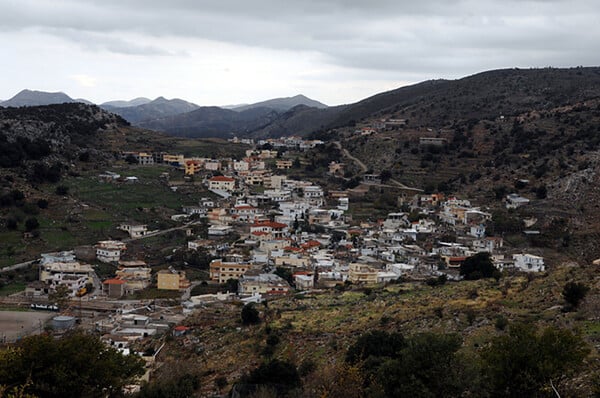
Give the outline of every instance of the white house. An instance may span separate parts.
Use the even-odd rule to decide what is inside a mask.
[[[135,238],[140,237],[146,235],[147,231],[147,226],[142,224],[122,224],[116,229],[124,230],[122,231],[128,232],[131,238]]]
[[[543,257],[537,256],[530,254],[516,254],[512,256],[514,261],[514,266],[520,270],[530,272],[542,272],[545,270],[545,266]]]

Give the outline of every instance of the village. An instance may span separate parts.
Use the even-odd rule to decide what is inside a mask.
[[[505,247],[502,236],[488,236],[485,229],[493,222],[491,212],[472,203],[469,199],[435,193],[426,194],[417,189],[405,188],[397,198],[397,210],[377,220],[354,220],[349,211],[353,198],[370,186],[383,186],[379,174],[365,174],[359,189],[327,190],[313,181],[292,179],[284,173],[297,161],[285,155],[288,148],[298,151],[322,145],[321,141],[305,141],[295,136],[259,142],[241,160],[229,159],[187,158],[180,154],[137,152],[122,152],[122,160],[148,167],[159,164],[172,166],[172,171],[159,176],[163,181],[178,173],[188,182],[200,183],[211,195],[199,198],[196,205],[184,207],[170,218],[187,235],[187,244],[177,249],[188,253],[201,252],[210,260],[206,280],[191,279],[185,269],[169,266],[156,271],[136,254],[127,251],[130,243],[162,233],[143,224],[124,221],[117,227],[130,238],[98,241],[83,254],[78,248],[55,253],[43,253],[35,263],[39,270],[39,280],[29,283],[19,298],[30,301],[31,309],[62,312],[46,325],[45,330],[61,333],[75,326],[100,333],[105,343],[127,354],[144,351],[148,366],[147,381],[160,346],[155,345],[157,336],[184,336],[190,328],[184,326],[186,316],[207,307],[235,302],[245,304],[274,300],[295,293],[391,284],[404,282],[461,281],[461,264],[478,253],[487,252],[498,272],[543,272],[546,268],[543,257]],[[107,171],[98,175],[98,184],[136,184],[136,176],[122,177],[118,172]],[[43,330],[40,319],[3,338],[10,341]],[[510,193],[505,199],[505,208],[511,209],[527,205],[529,200]],[[135,298],[135,294],[151,288],[168,294],[154,299]],[[112,275],[102,278],[97,273],[99,264],[107,264],[115,268]],[[330,162],[330,175],[343,174],[342,162]],[[195,236],[193,226],[199,223],[207,227],[205,233]]]

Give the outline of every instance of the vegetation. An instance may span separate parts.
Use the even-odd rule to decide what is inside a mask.
[[[252,325],[260,323],[260,318],[258,310],[256,309],[252,303],[250,303],[245,305],[242,309],[241,314],[241,319],[243,324],[246,325]]]
[[[58,339],[45,335],[28,337],[19,342],[16,347],[0,349],[0,379],[5,386],[22,388],[25,393],[43,397],[57,398],[80,397],[101,397],[120,395],[122,387],[144,373],[143,361],[137,356],[125,356],[101,342],[97,337],[80,333],[72,333]]]
[[[464,276],[466,280],[473,280],[492,277],[498,271],[493,264],[490,254],[486,252],[480,252],[473,256],[466,258],[460,268],[460,275]]]
[[[570,308],[577,308],[582,300],[584,299],[589,289],[586,285],[582,283],[573,282],[569,282],[564,286],[562,294],[565,300]]]

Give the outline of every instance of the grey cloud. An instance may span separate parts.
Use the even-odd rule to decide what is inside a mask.
[[[309,51],[320,54],[331,63],[345,67],[403,73],[409,75],[420,75],[427,71],[431,73],[460,74],[467,70],[482,70],[488,67],[517,65],[544,66],[550,62],[561,64],[591,62],[596,45],[591,38],[598,37],[600,6],[595,0],[531,0],[527,1],[457,0],[432,0],[410,1],[388,0],[369,1],[359,0],[313,0],[284,2],[272,0],[242,1],[238,0],[208,1],[186,0],[132,0],[125,2],[121,0],[61,0],[50,3],[42,1],[24,0],[0,5],[0,25],[4,30],[32,28],[41,28],[74,42],[91,51],[101,50],[124,54],[160,56],[173,54],[172,49],[161,48],[152,43],[152,37],[167,37],[198,38],[247,46],[280,50]],[[127,39],[128,32],[148,36],[147,43],[137,43]]]

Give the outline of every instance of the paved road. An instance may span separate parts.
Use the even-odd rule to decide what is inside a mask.
[[[338,141],[332,142],[341,150],[344,156],[352,160],[357,164],[358,164],[362,171],[362,173],[366,173],[368,167],[359,159],[351,155],[347,149],[343,148],[342,144]],[[402,189],[411,190],[418,192],[422,192],[422,189],[410,187],[394,179],[390,179],[389,181]],[[378,184],[382,186],[386,185]]]
[[[139,237],[123,239],[122,241],[124,242],[128,242],[136,240],[140,240],[146,238],[160,235],[177,230],[179,230],[184,229],[197,224],[201,223],[203,221],[193,221],[180,226],[162,230],[150,232],[144,235]]]
[[[344,155],[345,156],[353,161],[358,164],[362,171],[362,173],[365,173],[368,169],[368,167],[359,159],[351,155],[347,149],[343,148],[340,142],[338,141],[334,141],[333,143],[341,150]]]
[[[1,269],[0,268],[0,273],[8,272],[10,271],[28,267],[30,265],[36,262],[38,260],[30,260],[32,261],[28,261],[20,263],[5,267]]]

